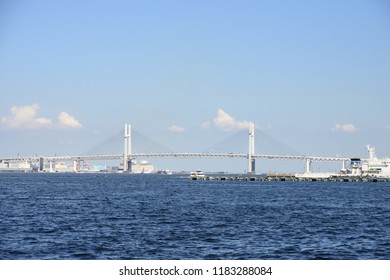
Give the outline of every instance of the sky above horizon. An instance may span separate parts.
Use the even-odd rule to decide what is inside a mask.
[[[378,156],[390,156],[390,1],[380,0],[311,1],[307,0],[287,1],[174,1],[94,1],[2,0],[0,4],[0,156],[71,154],[80,154],[108,138],[129,123],[136,129],[157,142],[179,152],[198,152],[217,143],[254,122],[257,128],[304,154],[322,156],[366,156],[365,144],[376,145]],[[155,161],[163,168],[176,169],[204,167],[211,170],[213,164],[218,164],[217,170],[224,169],[242,171],[247,163],[240,161],[229,164],[227,159],[217,163],[208,163],[201,161]],[[282,163],[275,162],[257,163],[257,172],[287,168]],[[296,163],[290,168],[304,169],[304,163]]]

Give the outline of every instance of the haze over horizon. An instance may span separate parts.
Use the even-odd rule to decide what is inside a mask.
[[[304,154],[324,156],[366,156],[365,145],[370,143],[376,147],[378,156],[390,156],[389,138],[390,134],[390,4],[384,0],[308,1],[221,1],[61,1],[33,0],[29,1],[1,1],[0,6],[0,156],[72,154],[80,154],[108,138],[129,123],[136,129],[159,143],[176,151],[200,151],[227,138],[238,130],[247,128],[248,122],[254,122],[259,129]],[[202,167],[217,170],[243,170],[247,165],[242,161],[225,160],[216,162],[205,160],[149,160],[160,167],[178,170]],[[303,170],[304,163],[262,162],[257,164],[257,171],[280,170]]]

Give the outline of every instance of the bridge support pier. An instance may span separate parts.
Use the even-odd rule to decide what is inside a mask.
[[[44,159],[45,158],[41,157],[39,159],[39,171],[42,172],[44,171]]]
[[[254,127],[254,123],[251,122],[249,126],[249,142],[248,161],[248,174],[254,174],[255,172],[255,157],[254,159],[255,150]]]
[[[342,170],[345,171],[346,169],[346,160],[343,160],[342,163]]]
[[[250,170],[250,174],[255,174],[256,170],[255,172],[255,160],[256,159],[252,158],[251,169]]]
[[[304,173],[309,174],[311,173],[311,168],[312,160],[308,158],[306,160],[306,172]]]
[[[132,171],[131,164],[131,157],[130,157],[132,152],[131,145],[131,125],[129,124],[125,124],[124,141],[124,147],[123,166],[123,172],[130,172]]]
[[[73,172],[78,172],[79,170],[80,161],[78,159],[74,159],[73,162]]]

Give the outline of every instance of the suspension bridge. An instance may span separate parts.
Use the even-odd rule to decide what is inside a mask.
[[[275,152],[264,144],[264,139],[270,137],[263,133],[260,136],[261,144],[256,143],[255,138],[255,125],[250,123],[247,137],[246,144],[241,143],[238,149],[235,143],[237,139],[237,134],[231,137],[218,144],[213,146],[202,152],[174,152],[152,140],[133,130],[130,124],[125,124],[124,134],[122,132],[109,139],[102,144],[81,155],[49,156],[14,157],[0,158],[0,167],[5,167],[13,162],[22,162],[35,163],[39,171],[43,171],[45,163],[50,165],[50,170],[52,170],[52,164],[59,161],[71,161],[74,173],[78,171],[81,162],[92,160],[121,160],[124,172],[132,173],[132,161],[136,159],[163,158],[224,158],[228,159],[237,158],[247,160],[247,174],[253,174],[256,172],[255,165],[256,160],[292,160],[305,162],[306,168],[306,173],[311,173],[312,162],[341,162],[343,170],[350,158],[340,157],[306,156],[299,153],[285,145],[275,139],[270,139],[278,144],[279,151]],[[118,138],[122,143],[122,152],[102,152],[101,147],[107,146],[107,142],[116,142],[115,146],[118,148]]]

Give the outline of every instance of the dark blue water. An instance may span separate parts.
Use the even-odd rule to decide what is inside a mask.
[[[0,259],[390,259],[390,183],[279,182],[192,181],[185,177],[157,175],[96,174],[0,174]]]

